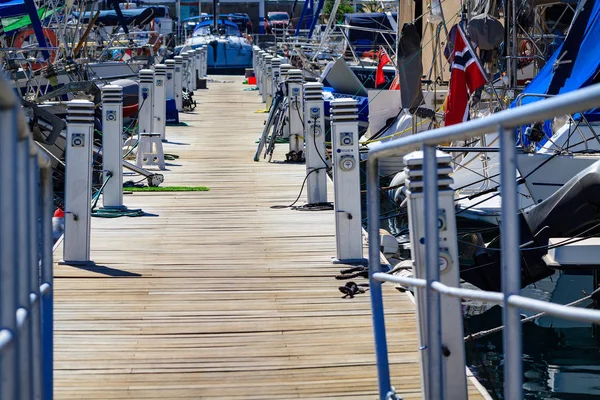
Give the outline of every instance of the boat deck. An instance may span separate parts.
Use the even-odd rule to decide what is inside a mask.
[[[240,77],[218,77],[230,82],[209,83],[209,90],[197,92],[198,109],[182,116],[188,127],[168,127],[165,152],[180,156],[167,164],[164,186],[210,186],[210,192],[174,192],[136,193],[124,196],[127,207],[140,208],[155,216],[92,220],[92,257],[97,266],[87,269],[55,264],[55,399],[308,399],[377,398],[377,383],[368,293],[344,300],[336,287],[344,283],[334,279],[340,268],[329,261],[335,253],[334,211],[306,212],[270,208],[291,203],[297,196],[305,174],[305,166],[251,161],[266,114],[254,113],[263,107],[256,92],[243,91]],[[387,284],[386,309],[392,378],[396,390],[406,399],[421,397],[414,306],[408,295],[397,292]],[[468,383],[472,399],[484,398],[472,382]],[[63,248],[58,246],[54,260],[60,260]],[[280,145],[278,160],[283,160],[284,145]]]

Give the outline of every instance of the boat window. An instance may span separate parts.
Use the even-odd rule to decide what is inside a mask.
[[[239,36],[240,34],[239,28],[236,25],[236,27],[228,25],[226,25],[226,34],[229,36]]]
[[[277,14],[273,14],[269,15],[269,20],[274,21],[285,21],[289,19],[289,16],[285,13],[279,13]]]
[[[219,25],[219,33],[224,34],[228,36],[241,36],[240,30],[237,26],[225,25]],[[201,36],[213,34],[213,29],[212,25],[205,25],[207,26],[197,27],[193,34],[195,36]]]
[[[196,28],[193,34],[195,36],[202,36],[209,35],[210,33],[210,26],[202,26]]]

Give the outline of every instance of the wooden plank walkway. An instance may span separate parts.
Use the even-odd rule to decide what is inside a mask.
[[[376,398],[377,389],[369,298],[365,294],[350,300],[341,298],[334,277],[341,268],[330,263],[335,247],[333,212],[302,212],[269,208],[291,203],[296,197],[305,174],[305,166],[251,161],[265,115],[254,112],[262,107],[256,92],[244,92],[240,77],[219,77],[236,83],[213,83],[197,96],[200,104],[196,112],[181,116],[190,126],[168,129],[165,152],[181,156],[168,164],[164,185],[209,186],[211,192],[161,193],[137,193],[125,196],[126,205],[157,215],[138,218],[92,219],[92,258],[98,265],[90,270],[55,265],[55,399],[307,399]],[[420,385],[414,307],[409,297],[386,286],[387,324],[393,382],[404,398],[420,398]],[[469,385],[472,398],[481,398],[475,386]],[[55,261],[61,258],[62,246],[56,250]],[[277,158],[282,161],[283,146]]]

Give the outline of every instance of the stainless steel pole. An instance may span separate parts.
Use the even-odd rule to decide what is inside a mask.
[[[521,286],[521,278],[518,207],[518,199],[516,179],[516,154],[514,129],[505,130],[501,125],[498,130],[501,148],[500,152],[501,184],[500,188],[502,199],[501,217],[502,285],[504,296],[503,318],[505,327],[503,338],[503,346],[505,352],[504,369],[504,395],[506,399],[521,399],[522,379],[522,363],[521,359],[522,349],[522,327],[518,308],[509,306],[508,301],[510,296],[519,294]]]
[[[438,197],[436,148],[427,144],[423,149],[425,216],[425,227],[426,277],[427,281],[426,296],[426,303],[428,328],[427,337],[427,348],[423,350],[429,354],[427,399],[444,400],[443,390],[441,329],[440,294],[431,288],[432,283],[440,280],[438,225]]]

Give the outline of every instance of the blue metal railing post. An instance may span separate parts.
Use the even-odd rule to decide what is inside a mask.
[[[427,398],[444,400],[442,376],[442,354],[441,331],[440,294],[431,288],[431,283],[439,281],[440,277],[439,257],[438,220],[439,216],[437,179],[438,171],[435,146],[426,145],[423,149],[423,164],[424,174],[423,178],[425,214],[425,244],[426,278],[427,282],[426,293],[427,337],[427,348],[423,350],[428,353],[428,377]]]
[[[0,182],[2,182],[2,192],[0,196],[0,214],[2,218],[0,225],[0,288],[0,329],[4,337],[10,338],[10,343],[0,350],[0,399],[19,399],[18,383],[14,377],[19,367],[18,348],[16,344],[17,332],[15,309],[17,309],[17,269],[15,263],[17,255],[17,244],[15,234],[17,222],[14,207],[17,201],[17,193],[16,189],[18,181],[16,176],[17,166],[16,156],[18,135],[15,110],[17,106],[14,97],[0,97]],[[9,90],[6,86],[6,82],[0,82],[0,89]]]
[[[382,282],[373,279],[373,274],[381,272],[380,251],[379,220],[379,173],[378,160],[369,158],[367,164],[367,196],[368,218],[369,268],[369,282],[376,357],[380,400],[387,400],[387,394],[392,391],[390,376],[388,355],[384,313],[382,291]]]
[[[28,182],[30,166],[29,159],[29,137],[19,137],[17,148],[17,177],[18,181],[17,190],[17,202],[15,209],[17,220],[17,228],[15,232],[17,239],[17,253],[15,258],[17,271],[17,313],[19,360],[19,369],[17,373],[21,398],[27,399],[32,398],[31,376],[32,360],[32,338],[30,304],[30,267],[31,259],[29,250],[28,223],[28,199],[30,195]]]
[[[503,339],[503,345],[505,357],[504,364],[505,399],[516,399],[521,398],[522,382],[522,333],[519,309],[508,304],[509,296],[519,294],[521,287],[521,260],[519,251],[520,241],[518,211],[518,199],[516,177],[516,162],[515,135],[513,129],[505,129],[500,125],[498,131],[500,139],[500,163],[501,181],[500,190],[502,198],[501,219],[502,281],[502,288],[504,295],[503,317],[505,328]]]
[[[317,6],[317,7],[314,13],[314,17],[312,21],[311,22],[309,30],[308,38],[312,38],[313,33],[316,25],[318,22],[318,17],[320,14],[324,5],[324,0],[319,0]]]
[[[29,261],[29,281],[30,315],[31,315],[30,324],[32,339],[32,357],[31,380],[32,391],[34,399],[42,399],[42,346],[41,323],[40,296],[40,282],[39,265],[41,247],[39,241],[41,238],[39,226],[39,220],[44,217],[41,213],[41,207],[39,186],[40,180],[38,158],[33,139],[29,138],[29,173],[28,179],[25,183],[29,186],[29,196],[27,204],[28,210],[28,219],[27,223],[28,227]]]
[[[305,0],[298,23],[296,28],[295,35],[295,36],[299,36],[302,24],[304,23],[304,19],[305,15],[307,12],[307,10],[311,10],[309,11],[312,12],[312,9],[311,4],[313,0]]]
[[[53,244],[51,218],[53,214],[53,207],[52,170],[49,163],[40,171],[41,177],[42,203],[42,247],[41,278],[42,283],[40,292],[41,300],[42,336],[42,353],[43,387],[44,399],[53,399],[53,260],[52,250]]]
[[[43,31],[41,23],[34,0],[24,0],[25,7],[29,16],[39,47],[44,48],[48,47]],[[48,60],[50,57],[48,50],[43,50],[42,53],[44,60]]]

